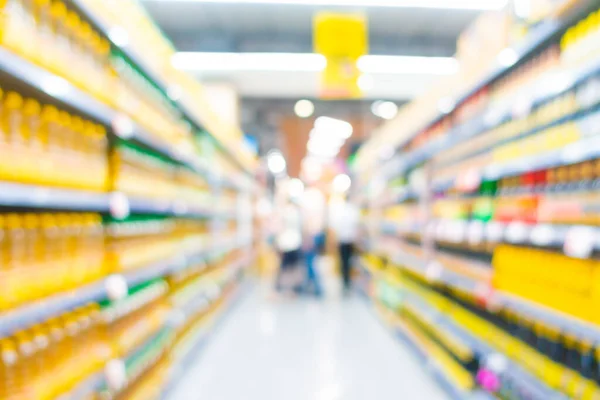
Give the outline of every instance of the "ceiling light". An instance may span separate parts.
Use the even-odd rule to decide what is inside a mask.
[[[324,70],[327,64],[326,58],[322,55],[313,53],[229,53],[207,52],[179,52],[172,56],[171,62],[174,67],[181,70],[210,72],[233,71],[277,71],[300,72],[320,72]],[[459,62],[451,57],[396,56],[364,55],[358,61],[357,66],[362,73],[369,74],[410,74],[453,75],[459,71]]]
[[[369,7],[410,8],[423,8],[481,10],[499,10],[507,6],[508,0],[144,0],[147,2],[186,2],[209,3],[251,4],[301,5],[336,6]]]
[[[308,53],[222,53],[188,52],[179,52],[173,55],[171,62],[174,67],[181,70],[206,71],[261,71],[318,72],[322,71],[326,68],[327,62],[326,58],[322,54]]]
[[[510,67],[517,63],[518,59],[519,61],[519,56],[517,52],[512,48],[505,48],[505,49],[501,51],[498,55],[497,59],[499,64],[504,67]]]
[[[332,185],[334,191],[338,193],[342,193],[346,192],[350,189],[351,185],[351,179],[348,175],[344,174],[338,174],[334,179]]]
[[[384,119],[389,120],[395,118],[398,113],[398,107],[395,103],[388,101],[377,101],[372,104],[371,109],[372,113],[377,116]]]
[[[367,55],[360,58],[357,63],[358,69],[364,73],[377,74],[421,74],[444,75],[455,75],[459,70],[460,64],[455,58],[449,57],[433,57],[411,56],[393,56],[371,55]]]
[[[286,168],[286,163],[285,159],[279,150],[273,150],[268,153],[267,158],[267,164],[268,168],[272,173],[276,175],[280,174],[284,172]]]
[[[303,99],[305,100],[299,100],[295,105],[294,110],[296,115],[301,118],[307,118],[313,115],[315,108],[314,103],[309,100]]]

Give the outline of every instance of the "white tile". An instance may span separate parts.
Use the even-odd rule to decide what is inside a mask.
[[[182,378],[169,400],[377,400],[381,399],[424,400],[444,400],[449,399],[424,370],[411,351],[386,331],[361,299],[328,299],[321,302],[310,299],[273,299],[257,287],[233,311],[210,339],[208,344]]]

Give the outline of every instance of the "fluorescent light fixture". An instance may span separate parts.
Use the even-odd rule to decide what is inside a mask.
[[[366,55],[360,58],[357,63],[358,69],[364,73],[377,74],[420,74],[443,75],[454,75],[459,71],[460,67],[459,63],[455,58],[449,57],[433,57],[411,56]]]
[[[174,55],[171,61],[174,67],[181,70],[196,71],[276,71],[301,72],[319,72],[325,70],[327,63],[326,59],[322,54],[308,53],[229,53],[179,52]]]
[[[322,54],[308,53],[232,53],[198,52],[178,52],[172,57],[171,62],[174,67],[180,70],[207,72],[236,71],[260,71],[275,72],[279,71],[296,72],[320,72],[324,70],[327,64],[326,58]],[[455,58],[447,57],[394,56],[365,55],[358,60],[357,66],[363,74],[404,74],[455,75],[459,70],[459,63]],[[370,82],[362,82],[366,85]]]
[[[313,115],[314,111],[315,111],[315,107],[313,102],[309,100],[304,99],[297,102],[296,103],[294,109],[296,115],[301,118],[307,118]]]
[[[423,8],[467,10],[498,10],[504,8],[507,4],[509,0],[144,0],[147,2],[187,2],[206,3],[253,4],[296,5],[321,6],[372,7],[407,8]]]

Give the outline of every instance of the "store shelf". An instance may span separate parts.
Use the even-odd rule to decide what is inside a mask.
[[[121,193],[106,193],[81,190],[65,189],[46,186],[0,181],[0,207],[11,208],[26,208],[56,210],[93,211],[103,213],[112,213],[118,209],[127,211],[134,214],[154,214],[203,218],[213,215],[208,206],[199,206],[180,201],[166,201],[129,197]]]
[[[479,390],[467,392],[457,387],[453,381],[446,375],[435,359],[407,327],[406,325],[395,316],[387,317],[388,311],[380,311],[383,306],[373,303],[376,313],[379,314],[382,321],[392,329],[397,338],[406,344],[420,359],[426,369],[431,375],[439,386],[443,388],[450,397],[456,400],[487,400],[492,398],[489,395]],[[393,318],[390,324],[389,318]]]
[[[118,134],[125,139],[135,141],[176,161],[182,161],[182,156],[167,143],[155,138],[149,133],[126,117],[89,95],[62,78],[26,60],[4,48],[0,48],[0,71],[7,74],[7,79],[17,80],[21,83],[45,93],[72,108],[90,117],[108,127],[113,127],[121,120],[127,120],[127,131]]]
[[[528,223],[517,221],[509,223],[496,222],[466,221],[451,221],[439,220],[435,223],[445,223],[460,224],[459,228],[443,237],[436,237],[437,240],[451,241],[452,244],[463,244],[467,246],[470,244],[493,243],[504,243],[516,245],[524,245],[543,248],[563,248],[569,239],[569,232],[576,229],[581,229],[583,226],[573,225],[541,224]],[[585,227],[591,237],[595,238],[595,242],[592,246],[593,249],[600,250],[600,229],[591,226]],[[478,234],[476,238],[469,238],[468,231],[472,226]]]
[[[200,329],[197,337],[192,344],[190,349],[184,354],[175,358],[170,374],[169,383],[162,394],[161,399],[168,400],[173,391],[180,379],[184,376],[187,369],[197,358],[212,334],[241,300],[250,287],[250,284],[245,284],[241,285],[236,285],[232,292],[228,294],[224,304],[217,310],[211,321],[203,325]]]
[[[572,10],[565,15],[557,19],[547,19],[536,27],[520,45],[513,48],[515,58],[515,62],[507,66],[496,66],[482,79],[463,92],[457,95],[453,100],[456,109],[476,93],[513,69],[544,45],[559,35],[576,21],[582,10],[586,10],[594,5],[594,0],[581,0]],[[447,149],[459,143],[480,133],[492,128],[509,117],[512,111],[513,99],[507,99],[498,108],[491,108],[481,113],[463,125],[455,127],[443,137],[431,141],[412,152],[402,159],[393,161],[395,167],[390,169],[394,175],[403,172],[430,158],[441,150]],[[532,85],[519,93],[524,96],[530,101],[532,106],[536,106],[564,93],[600,71],[600,63],[597,59],[586,65],[564,71],[562,75],[566,83],[557,87],[553,85]],[[426,129],[443,119],[448,114],[438,111],[419,129],[399,144],[400,148]]]
[[[430,306],[426,302],[416,295],[412,294],[407,294],[406,299],[412,304],[420,308],[429,314],[437,315],[436,320],[438,328],[446,330],[453,336],[457,338],[468,346],[481,357],[485,358],[499,353],[493,349],[493,348],[456,324],[443,314]],[[511,360],[508,359],[508,364],[505,370],[511,373],[503,378],[510,379],[511,383],[521,388],[526,389],[530,396],[529,399],[534,400],[566,400],[567,397],[553,390],[537,379],[521,367]]]
[[[44,321],[53,316],[92,302],[99,302],[109,297],[110,287],[110,282],[116,279],[124,281],[129,288],[156,278],[161,277],[180,270],[188,266],[193,262],[204,255],[204,251],[188,256],[180,256],[170,259],[159,261],[145,268],[112,276],[97,282],[83,286],[68,292],[57,294],[41,300],[4,312],[0,314],[0,337],[8,336],[19,330]]]
[[[539,155],[522,158],[505,163],[497,163],[489,165],[484,169],[483,176],[485,179],[494,180],[504,177],[517,175],[526,172],[546,169],[566,165],[582,162],[600,157],[600,138],[596,137],[592,137],[566,146],[561,149],[543,153]]]
[[[108,212],[110,211],[110,196],[105,193],[79,190],[63,189],[58,188],[0,181],[0,207],[25,208],[66,210]]]
[[[542,322],[548,326],[552,326],[562,332],[592,343],[600,343],[600,326],[584,321],[561,312],[508,293],[498,291],[493,294],[493,304],[513,310],[516,313],[527,317],[532,320]]]
[[[94,394],[105,384],[106,380],[104,372],[100,372],[95,374],[79,384],[78,386],[68,393],[61,395],[57,400],[85,400],[90,399],[93,394]]]
[[[155,84],[160,88],[165,95],[171,92],[172,86],[167,80],[163,79],[162,75],[158,68],[152,65],[132,46],[121,46],[113,40],[114,36],[111,36],[111,29],[115,28],[100,18],[87,6],[85,1],[79,0],[68,0],[69,3],[78,10],[109,40],[118,48]],[[190,104],[188,100],[183,97],[176,100],[171,99],[185,117],[201,130],[204,130],[204,124],[197,116]],[[213,138],[228,157],[245,172],[249,175],[253,175],[251,171],[239,161],[238,157],[229,149],[228,145],[222,143],[212,132],[207,131]],[[181,155],[170,153],[169,157],[181,158]]]

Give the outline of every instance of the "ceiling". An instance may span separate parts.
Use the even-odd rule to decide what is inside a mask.
[[[263,53],[312,53],[312,26],[314,13],[327,9],[323,6],[262,4],[243,4],[169,0],[143,0],[148,12],[172,41],[178,51],[192,52]],[[479,11],[420,8],[371,7],[362,9],[335,6],[334,10],[366,12],[369,23],[370,54],[379,55],[396,55],[450,57],[455,53],[457,36],[478,16]],[[204,81],[228,82],[234,85],[242,100],[242,129],[258,136],[263,150],[277,146],[283,130],[275,121],[293,110],[293,102],[300,98],[318,98],[320,72],[287,72],[235,71],[191,71]],[[402,103],[412,99],[433,84],[439,77],[428,73],[396,74],[373,74],[373,87],[364,94],[367,101],[358,102],[357,107],[351,109],[348,102],[320,102],[316,110],[326,111],[330,116],[339,115],[341,119],[347,110],[354,110],[352,116],[362,115],[372,119],[369,105],[375,100],[391,100]]]
[[[151,15],[173,41],[178,50],[185,51],[269,52],[312,52],[312,20],[315,13],[328,8],[321,6],[292,5],[211,3],[146,0],[144,3]],[[375,54],[451,56],[454,52],[457,35],[474,19],[478,12],[470,10],[450,10],[395,8],[368,8],[363,11],[368,15],[371,53]],[[352,11],[352,8],[336,7],[345,11]]]

